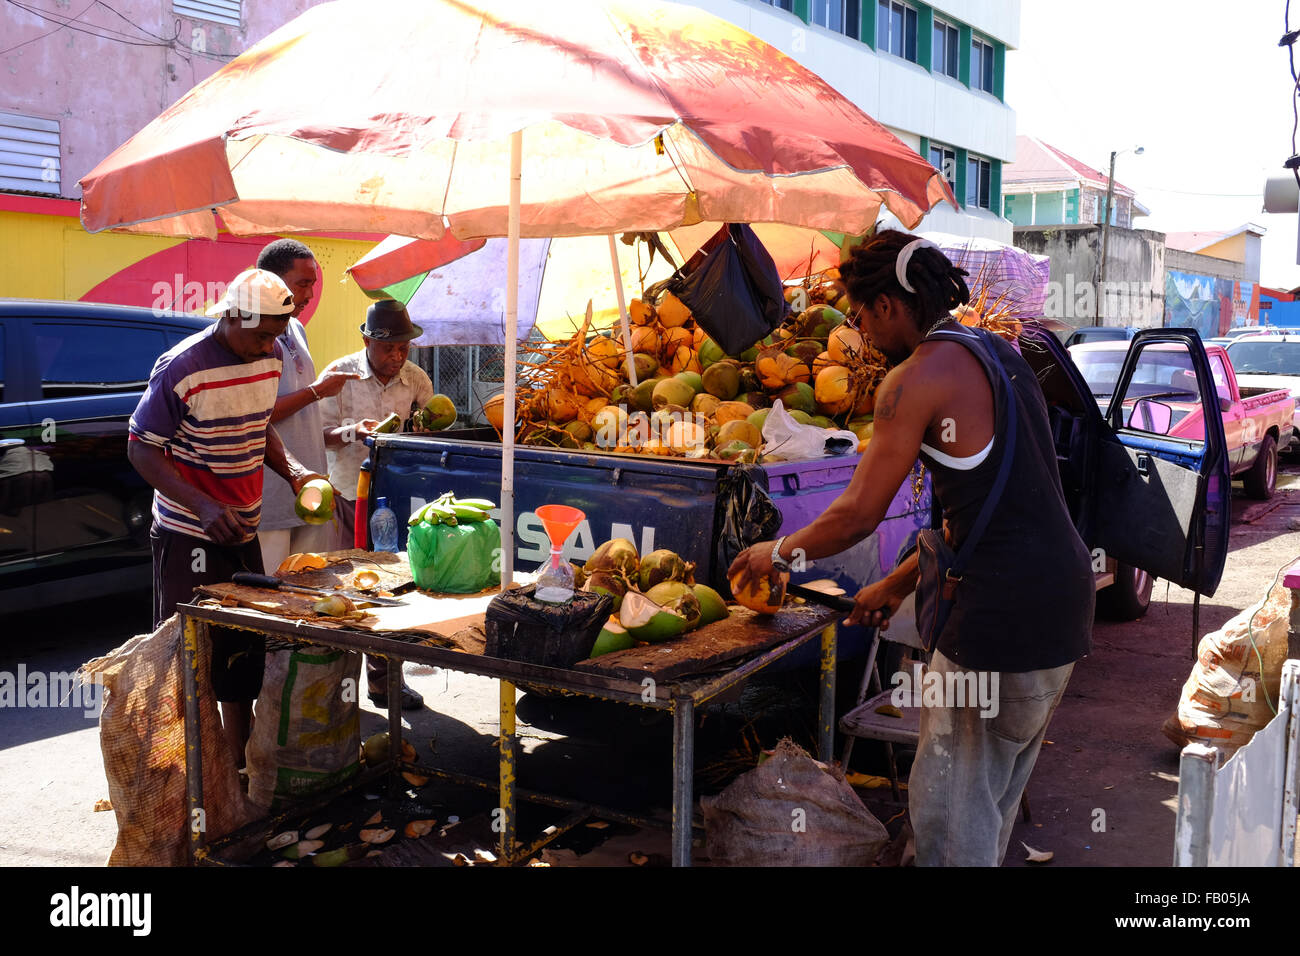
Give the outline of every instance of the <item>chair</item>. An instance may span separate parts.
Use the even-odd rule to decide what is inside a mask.
[[[894,745],[898,744],[915,748],[919,741],[920,707],[910,706],[898,708],[902,713],[901,718],[877,711],[884,705],[893,705],[892,696],[895,688],[883,689],[875,666],[881,641],[897,643],[924,653],[924,648],[916,625],[915,612],[915,593],[906,598],[892,617],[888,630],[877,630],[869,649],[866,666],[857,697],[857,704],[839,720],[839,728],[846,736],[840,765],[847,770],[856,738],[884,741],[889,763],[889,776],[893,798],[901,802]],[[1022,791],[1020,802],[1023,821],[1032,822],[1027,793]]]

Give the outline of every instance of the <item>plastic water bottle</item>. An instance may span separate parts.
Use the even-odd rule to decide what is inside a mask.
[[[377,505],[370,519],[370,531],[373,548],[377,551],[398,552],[398,531],[396,515],[388,506],[386,497],[378,497]]]

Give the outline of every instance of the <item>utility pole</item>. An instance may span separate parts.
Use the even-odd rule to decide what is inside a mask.
[[[1099,326],[1103,324],[1103,304],[1107,267],[1108,239],[1117,151],[1112,151],[1110,155],[1110,162],[1103,220],[1102,225],[1102,243],[1100,269],[1100,277],[1096,294],[1096,299],[1094,325]]]

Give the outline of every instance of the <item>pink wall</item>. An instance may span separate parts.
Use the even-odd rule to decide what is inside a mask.
[[[80,199],[79,178],[196,84],[218,70],[224,63],[321,0],[243,0],[243,28],[176,15],[171,0],[114,0],[112,6],[137,28],[100,4],[38,0],[29,6],[47,11],[53,19],[36,16],[11,3],[0,4],[0,50],[8,51],[0,56],[0,109],[60,121],[61,195]],[[84,7],[86,11],[70,28],[58,22],[69,20]]]

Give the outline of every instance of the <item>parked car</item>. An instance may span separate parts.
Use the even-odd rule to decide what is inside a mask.
[[[1247,495],[1260,499],[1270,499],[1275,489],[1278,453],[1288,450],[1295,432],[1295,400],[1287,388],[1251,387],[1239,383],[1225,348],[1211,344],[1204,348],[1213,380],[1228,447],[1229,466],[1232,476],[1241,478]],[[1198,439],[1204,435],[1204,408],[1197,395],[1194,369],[1185,348],[1171,344],[1152,347],[1135,369],[1131,380],[1124,383],[1122,406],[1125,421],[1135,414],[1143,417],[1144,429],[1174,438]],[[1108,418],[1128,348],[1122,343],[1098,343],[1073,347],[1070,354]]]
[[[0,611],[17,611],[75,597],[80,600],[151,584],[149,537],[152,491],[127,461],[127,426],[159,355],[210,323],[201,317],[140,308],[75,302],[0,299]]]
[[[1132,339],[1139,329],[1135,327],[1085,326],[1076,329],[1065,338],[1064,345],[1067,349],[1079,344],[1106,341],[1121,341],[1126,342]]]
[[[1229,457],[1223,419],[1215,414],[1204,420],[1200,437],[1162,433],[1151,420],[1149,404],[1135,416],[1131,410],[1143,396],[1149,365],[1177,360],[1178,371],[1190,370],[1193,379],[1183,396],[1204,406],[1218,403],[1217,388],[1207,352],[1194,330],[1168,328],[1139,331],[1131,342],[1096,343],[1065,350],[1053,334],[1028,327],[1020,339],[1021,351],[1041,383],[1048,406],[1063,489],[1080,536],[1105,568],[1097,598],[1098,615],[1127,620],[1141,616],[1147,610],[1155,577],[1213,596],[1226,562],[1230,511]],[[1090,350],[1107,350],[1108,383],[1099,405],[1096,386],[1087,381],[1078,360]],[[1110,400],[1117,387],[1120,402]]]
[[[1300,404],[1300,334],[1238,336],[1226,350],[1240,387],[1255,389],[1287,389],[1295,400]],[[1293,431],[1292,454],[1300,452],[1300,406],[1293,418]]]

